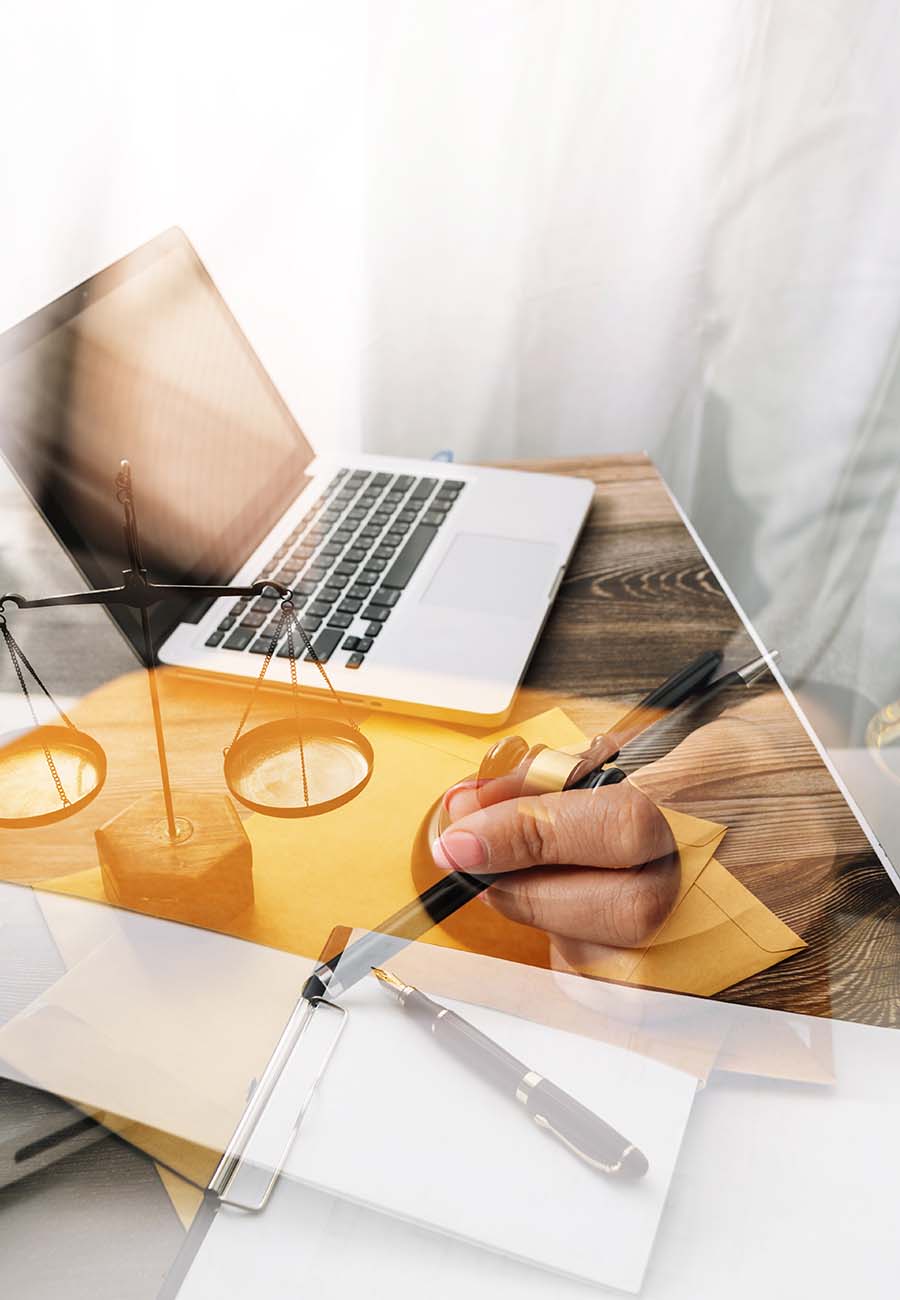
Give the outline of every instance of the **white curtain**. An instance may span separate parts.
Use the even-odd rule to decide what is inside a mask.
[[[793,674],[820,678],[885,700],[900,692],[897,341],[900,322],[900,16],[895,3],[695,0],[524,4],[497,0],[486,4],[409,4],[381,7],[371,43],[366,196],[364,438],[372,448],[451,445],[464,456],[546,456],[645,448],[654,456],[740,598]]]
[[[364,0],[208,3],[5,0],[0,17],[0,109],[2,116],[0,325],[10,323],[170,223],[184,225],[316,446],[425,454],[450,446],[460,458],[541,457],[645,449],[654,457],[764,637],[782,650],[793,678],[817,677],[881,704],[900,693],[897,349],[900,296],[900,20],[895,0]]]

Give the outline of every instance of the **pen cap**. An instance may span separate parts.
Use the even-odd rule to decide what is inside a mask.
[[[500,778],[512,778],[510,797],[529,796],[558,792],[574,786],[580,777],[597,768],[614,754],[615,746],[608,736],[598,734],[582,752],[573,754],[541,744],[530,746],[521,736],[508,736],[495,743],[486,753],[475,776],[467,779],[481,785]],[[441,798],[432,805],[421,825],[413,855],[414,860],[430,861],[430,844],[451,826],[445,799]]]
[[[499,777],[519,774],[518,793],[526,796],[562,791],[586,757],[588,750],[575,755],[540,744],[529,747],[522,737],[512,735],[497,742],[485,755],[478,771],[478,781],[486,782]]]

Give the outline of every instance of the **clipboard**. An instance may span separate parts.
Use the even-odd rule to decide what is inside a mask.
[[[70,965],[0,1028],[2,1074],[67,1103],[74,1114],[93,1119],[98,1133],[113,1132],[180,1180],[226,1205],[253,1212],[264,1208],[345,1027],[349,1011],[323,998],[308,1000],[301,995],[312,963],[207,932],[66,898],[64,926],[55,915],[53,931],[73,945]],[[300,1046],[308,1061],[307,1084],[290,1119],[275,1136],[264,1131],[267,1105],[285,1066]],[[346,943],[346,930],[333,931],[319,961]],[[17,887],[27,899],[32,891]]]

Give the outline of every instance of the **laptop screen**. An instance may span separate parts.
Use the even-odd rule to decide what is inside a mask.
[[[118,586],[127,561],[114,480],[121,459],[130,460],[144,561],[154,582],[227,583],[302,488],[313,453],[183,233],[172,229],[43,309],[0,338],[0,449],[92,587]],[[176,600],[151,608],[156,646],[189,613],[193,602]],[[111,611],[140,656],[143,652],[138,612],[120,607]],[[23,591],[30,598],[57,593]]]

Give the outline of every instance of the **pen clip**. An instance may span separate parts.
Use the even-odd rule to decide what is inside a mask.
[[[578,1147],[569,1139],[551,1124],[543,1114],[537,1113],[532,1116],[535,1123],[540,1127],[550,1132],[573,1153],[593,1168],[609,1175],[615,1175],[620,1171],[629,1153],[635,1149],[633,1144],[628,1144],[615,1164],[607,1164],[589,1155]]]

